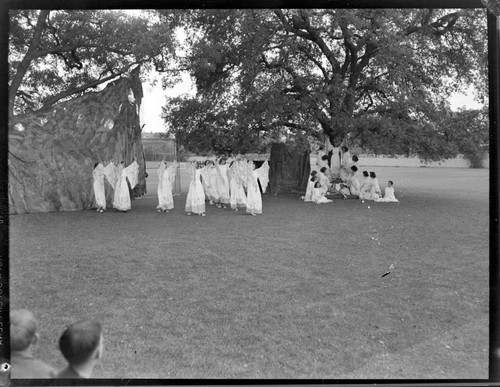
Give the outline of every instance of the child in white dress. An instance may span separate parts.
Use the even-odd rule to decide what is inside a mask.
[[[321,186],[322,193],[325,194],[326,194],[328,190],[331,186],[330,180],[326,174],[327,168],[325,167],[323,167],[317,175]]]
[[[310,175],[310,180],[309,178],[308,183],[306,188],[306,192],[304,196],[301,198],[306,202],[311,202],[312,200],[312,193],[314,186],[314,185],[317,180],[317,171],[312,171]]]
[[[246,212],[254,217],[258,214],[262,214],[262,199],[257,179],[258,175],[255,170],[254,162],[249,160],[247,166],[247,203]]]
[[[359,196],[361,187],[361,184],[358,179],[358,172],[357,174],[358,169],[357,166],[353,165],[354,166],[351,166],[350,189],[350,194]]]
[[[230,204],[230,200],[229,183],[227,173],[228,167],[226,164],[226,158],[221,158],[218,163],[215,161],[215,167],[217,171],[217,176],[216,180],[218,196],[218,201],[216,204],[218,208],[226,208],[226,204]]]
[[[201,216],[205,216],[205,195],[202,184],[201,180],[201,176],[202,168],[197,168],[194,162],[188,167],[188,172],[191,178],[191,180],[186,200],[185,209],[187,215],[191,215],[193,213],[197,214]]]
[[[172,192],[173,185],[175,184],[175,178],[177,165],[176,161],[169,167],[167,169],[167,164],[164,159],[160,164],[158,171],[159,182],[157,191],[159,204],[157,206],[157,212],[167,212],[174,207]]]
[[[398,202],[398,199],[395,197],[394,192],[393,183],[392,181],[388,181],[388,184],[384,191],[384,197],[376,199],[375,200],[375,201],[380,202]]]
[[[381,191],[378,180],[376,176],[375,172],[370,172],[370,178],[373,182],[372,181],[372,186],[368,199],[371,200],[375,200],[381,197]]]
[[[238,207],[247,207],[247,201],[244,189],[243,188],[243,178],[241,172],[241,161],[242,160],[238,159],[230,163],[228,170],[228,175],[230,190],[230,205],[232,210],[238,211]]]
[[[321,185],[320,181],[316,181],[314,187],[312,191],[312,202],[313,202],[317,204],[328,203],[332,202],[332,200],[325,197]]]
[[[131,200],[130,196],[129,185],[127,182],[127,178],[129,179],[130,185],[132,189],[136,186],[138,178],[138,163],[134,160],[135,161],[125,168],[123,160],[118,169],[117,175],[118,177],[114,193],[113,203],[113,207],[123,212],[128,212],[131,208]]]

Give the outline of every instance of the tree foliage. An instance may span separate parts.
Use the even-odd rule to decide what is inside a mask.
[[[197,96],[170,101],[165,108],[165,117],[172,122],[171,131],[187,140],[195,126],[187,119],[181,122],[176,117],[197,116],[196,122],[209,122],[198,135],[215,138],[220,130],[262,138],[278,138],[283,135],[299,135],[328,136],[333,145],[338,146],[344,142],[374,149],[388,149],[392,153],[416,154],[429,159],[449,158],[458,149],[440,127],[444,118],[453,116],[446,100],[452,92],[463,90],[473,83],[481,95],[486,95],[486,11],[481,9],[454,10],[446,9],[330,9],[266,10],[199,10],[183,14],[183,22],[189,32],[188,51],[180,66],[189,68],[197,87]],[[224,118],[230,116],[230,128]],[[192,141],[193,149],[199,141]]]
[[[169,19],[151,13],[147,13],[100,10],[59,10],[55,11],[43,10],[12,10],[10,14],[9,55],[9,115],[23,112],[27,109],[35,109],[53,104],[62,99],[103,83],[127,72],[139,65],[150,67],[155,64],[157,70],[163,70],[163,64],[171,60],[173,52],[172,30],[175,26],[175,14],[171,14]]]

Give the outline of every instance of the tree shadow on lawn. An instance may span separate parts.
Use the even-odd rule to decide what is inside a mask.
[[[128,215],[110,211],[101,215],[91,211],[11,216],[10,261],[12,308],[25,307],[36,313],[45,345],[36,355],[62,369],[64,362],[54,345],[64,325],[82,318],[97,318],[105,325],[106,355],[94,377],[229,378],[486,378],[488,368],[487,335],[488,317],[488,212],[484,193],[465,201],[462,187],[458,195],[430,194],[423,189],[396,204],[338,200],[331,204],[315,205],[287,196],[264,196],[264,215],[254,217],[207,205],[207,217],[186,216],[183,210],[185,195],[175,197],[175,209],[168,214],[155,213],[156,197],[144,197],[133,202],[133,209]]]

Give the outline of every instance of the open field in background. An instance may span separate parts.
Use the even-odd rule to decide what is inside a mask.
[[[388,179],[393,180],[400,203],[381,203],[341,200],[322,205],[301,202],[296,195],[263,196],[264,215],[256,217],[207,206],[207,217],[184,215],[185,194],[175,196],[176,209],[166,214],[156,214],[156,170],[149,170],[148,194],[133,202],[131,213],[88,211],[10,216],[10,270],[11,308],[29,308],[37,315],[41,337],[36,356],[62,369],[64,362],[56,347],[64,325],[85,317],[101,320],[105,330],[105,357],[93,376],[100,378],[452,378],[487,378],[488,374],[489,239],[488,170],[441,168],[375,168],[383,190]],[[389,275],[382,277],[392,264],[396,266]]]

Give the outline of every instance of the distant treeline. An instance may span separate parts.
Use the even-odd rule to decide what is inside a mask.
[[[176,151],[175,147],[176,145],[174,140],[158,139],[142,139],[142,141],[145,157],[147,162],[156,161],[160,161],[164,159],[164,158],[168,161],[173,161],[176,155]]]

